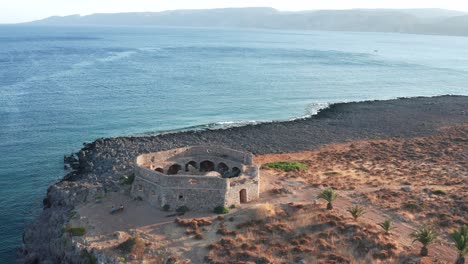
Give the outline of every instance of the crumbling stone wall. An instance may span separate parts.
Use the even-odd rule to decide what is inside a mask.
[[[195,147],[188,147],[153,153],[144,154],[137,157],[137,164],[153,169],[161,169],[165,174],[169,171],[171,166],[178,165],[185,171],[189,163],[195,163],[197,168],[200,168],[201,163],[205,161],[209,161],[213,163],[215,170],[218,169],[219,165],[224,164],[232,171],[233,168],[237,168],[242,171],[244,166],[249,166],[253,165],[253,156],[252,154],[219,147],[202,147],[199,146]]]
[[[132,195],[148,202],[153,206],[162,207],[168,205],[172,210],[184,205],[193,210],[211,211],[217,206],[223,206],[238,205],[242,202],[247,202],[257,199],[259,195],[259,173],[258,166],[253,165],[253,154],[217,147],[189,147],[155,153],[144,154],[137,157],[135,168],[135,178],[132,188]],[[190,161],[199,165],[204,161],[209,161],[216,165],[223,163],[231,170],[238,168],[240,172],[239,176],[231,178],[224,178],[220,176],[205,176],[205,172],[194,175],[185,170]],[[178,174],[168,175],[169,168],[174,164],[178,164],[183,168]],[[245,201],[240,201],[242,196]]]
[[[260,175],[259,172],[259,167],[255,165],[251,170],[244,173],[244,177],[238,178],[228,179],[230,180],[229,187],[226,194],[226,205],[229,206],[234,205],[239,206],[242,202],[241,193],[244,189],[245,193],[245,202],[253,201],[259,198],[260,189],[259,180]]]

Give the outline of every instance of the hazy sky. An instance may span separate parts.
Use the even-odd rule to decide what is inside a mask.
[[[331,9],[372,8],[440,8],[465,11],[468,11],[468,0],[0,0],[0,23],[13,23],[34,20],[54,15],[62,15],[79,14],[83,15],[95,13],[133,12],[144,11],[159,11],[175,9],[193,9],[229,7],[267,6],[276,8],[282,10],[298,10]]]

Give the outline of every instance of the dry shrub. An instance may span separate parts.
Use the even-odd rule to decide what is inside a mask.
[[[264,227],[266,231],[268,231],[269,233],[278,232],[276,233],[284,232],[282,233],[287,233],[291,232],[291,228],[284,223],[266,223]]]
[[[220,227],[217,232],[217,234],[223,235],[226,236],[235,236],[236,234],[236,232],[234,231],[228,230],[224,223],[220,223]]]
[[[199,218],[201,219],[186,219],[176,218],[175,221],[176,224],[183,227],[189,227],[193,229],[197,229],[200,227],[204,226],[208,226],[212,224],[212,221],[207,219]]]
[[[262,220],[251,220],[244,222],[237,225],[235,226],[239,229],[251,227],[254,227],[258,225],[263,225],[264,223],[264,221]]]
[[[276,210],[274,205],[267,203],[265,204],[260,204],[248,210],[247,210],[246,214],[250,216],[248,217],[253,220],[261,220],[273,217],[276,215]]]
[[[182,227],[188,227],[185,232],[186,235],[195,235],[194,238],[200,240],[204,238],[204,236],[201,229],[204,229],[203,226],[208,226],[212,224],[212,221],[205,219],[202,218],[198,219],[184,219],[176,218],[175,221],[176,224]]]
[[[138,237],[132,237],[121,243],[122,244],[117,245],[116,249],[117,249],[125,254],[136,254],[134,255],[141,256],[144,252],[145,248],[145,244],[144,240]]]
[[[204,237],[204,236],[198,229],[195,233],[195,237],[194,238],[198,240],[202,240]]]

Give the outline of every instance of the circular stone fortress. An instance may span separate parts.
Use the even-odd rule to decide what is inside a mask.
[[[226,206],[237,205],[257,199],[259,195],[259,166],[253,164],[253,154],[219,147],[194,146],[153,153],[143,154],[136,158],[135,177],[131,192],[133,197],[148,201],[151,205],[172,210],[186,205],[190,210],[211,211],[218,206]]]

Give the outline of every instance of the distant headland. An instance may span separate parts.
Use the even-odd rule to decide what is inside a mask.
[[[70,26],[159,26],[182,27],[213,27],[236,28],[251,28],[295,30],[334,31],[365,32],[384,32],[437,35],[468,36],[468,14],[463,12],[439,9],[364,9],[342,10],[326,10],[291,12],[286,12],[264,7],[256,8],[232,8],[197,10],[179,10],[159,12],[137,12],[133,13],[95,14],[83,16],[78,15],[62,16],[55,16],[36,21],[24,23],[30,25]]]

